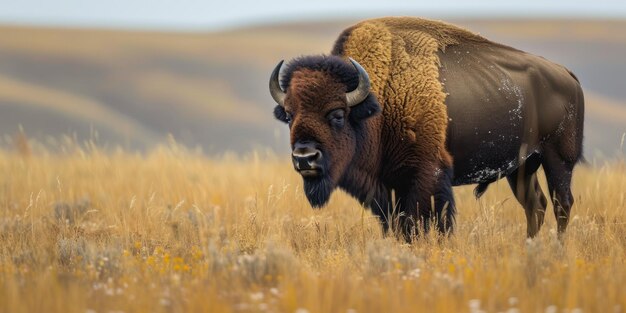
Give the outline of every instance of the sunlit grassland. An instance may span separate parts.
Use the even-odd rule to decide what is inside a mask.
[[[556,239],[554,218],[551,206],[540,234],[534,241],[525,241],[525,216],[504,181],[494,184],[480,201],[473,198],[471,186],[455,189],[459,208],[457,232],[450,239],[437,238],[435,233],[411,245],[382,235],[377,220],[350,197],[337,191],[326,209],[312,210],[303,195],[300,178],[295,174],[286,158],[265,153],[210,158],[172,144],[142,155],[122,151],[106,153],[97,149],[67,149],[61,153],[21,153],[0,150],[0,312],[228,312],[232,311],[305,312],[479,312],[545,312],[623,312],[626,308],[626,164],[622,161],[580,166],[575,171],[573,192],[576,200],[569,229],[562,244]]]

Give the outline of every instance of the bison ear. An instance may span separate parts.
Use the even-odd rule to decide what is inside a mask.
[[[280,105],[276,105],[273,111],[275,118],[283,122],[287,123],[288,121],[288,117],[286,112],[284,108]]]
[[[366,119],[379,113],[381,109],[378,103],[374,97],[370,95],[366,99],[366,100],[361,103],[357,105],[352,107],[350,111],[350,117],[353,121],[358,122],[362,120]]]

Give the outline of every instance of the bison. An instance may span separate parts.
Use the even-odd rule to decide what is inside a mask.
[[[407,241],[435,226],[442,233],[452,233],[456,208],[451,186],[477,184],[475,193],[478,198],[491,183],[505,176],[515,196],[525,210],[527,221],[527,237],[535,236],[543,223],[547,202],[536,175],[539,166],[544,168],[560,235],[566,230],[573,200],[570,188],[573,168],[581,160],[584,110],[583,92],[577,77],[564,67],[537,56],[497,43],[458,27],[443,22],[404,17],[366,20],[344,30],[337,39],[330,55],[302,56],[284,66],[282,60],[272,72],[269,85],[271,95],[278,104],[274,110],[275,117],[289,125],[293,166],[301,174],[307,199],[313,207],[323,207],[338,186],[357,199],[379,217],[385,231],[396,225]]]

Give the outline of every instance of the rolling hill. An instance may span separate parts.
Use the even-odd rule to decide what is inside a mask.
[[[267,147],[281,152],[287,149],[287,128],[273,120],[271,112],[273,103],[267,91],[267,78],[276,61],[305,54],[328,53],[337,34],[355,21],[328,21],[324,22],[267,25],[226,31],[201,33],[149,32],[83,29],[37,28],[6,26],[0,27],[0,134],[4,135],[3,145],[10,145],[11,137],[21,126],[29,138],[46,143],[63,134],[71,134],[79,140],[94,139],[94,132],[100,144],[142,150],[162,142],[170,133],[180,143],[193,147],[198,146],[210,154],[231,151],[241,152]],[[626,21],[578,20],[457,20],[452,22],[480,33],[489,38],[545,57],[567,66],[579,77],[586,92],[587,110],[585,147],[587,156],[614,155],[620,148],[620,141],[626,128],[626,90],[623,75],[626,71],[626,31]]]

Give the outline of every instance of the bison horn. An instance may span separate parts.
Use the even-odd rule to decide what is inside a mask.
[[[362,66],[352,58],[349,58],[350,61],[357,70],[359,74],[359,81],[358,85],[356,89],[347,93],[346,94],[346,98],[347,104],[351,107],[360,103],[366,99],[369,94],[370,90],[370,82],[368,74]]]
[[[274,69],[271,75],[269,83],[269,87],[272,98],[281,106],[283,106],[286,94],[280,86],[279,80],[279,76],[282,65],[284,61],[282,59]]]

